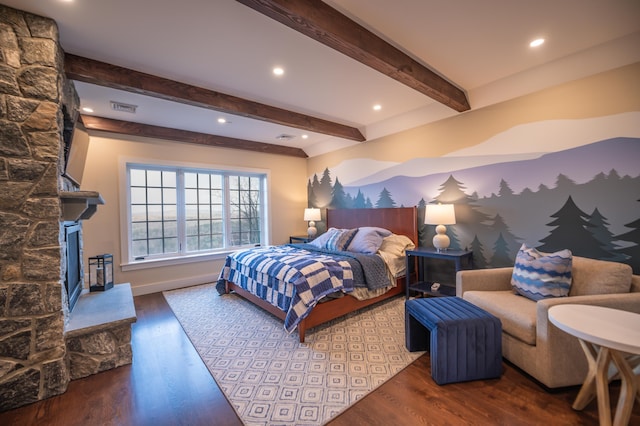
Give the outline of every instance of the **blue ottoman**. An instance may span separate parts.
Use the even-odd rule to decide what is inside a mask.
[[[501,330],[501,323],[499,319],[480,308],[458,297],[438,297],[408,300],[405,304],[405,317],[406,347],[410,352],[427,350],[430,352],[432,377],[439,385],[450,383],[500,377],[502,373]]]

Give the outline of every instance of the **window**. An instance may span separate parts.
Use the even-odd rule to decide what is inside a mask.
[[[128,198],[128,245],[129,261],[178,258],[193,255],[226,251],[245,246],[263,245],[266,225],[265,202],[266,173],[242,173],[231,171],[207,170],[149,165],[127,164]]]

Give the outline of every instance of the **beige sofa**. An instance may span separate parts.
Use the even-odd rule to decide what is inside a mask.
[[[514,293],[511,288],[512,267],[489,269],[467,270],[457,272],[456,295],[480,307],[501,319],[503,331],[503,357],[522,369],[548,388],[554,388],[582,384],[588,369],[586,359],[577,339],[558,329],[548,319],[548,311],[551,306],[569,303],[597,305],[640,313],[640,276],[632,274],[631,267],[621,263],[596,260],[574,256],[572,268],[572,282],[569,296],[534,301]]]

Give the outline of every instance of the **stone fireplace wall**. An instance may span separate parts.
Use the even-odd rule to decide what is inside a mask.
[[[61,177],[64,160],[63,123],[63,108],[74,116],[78,106],[78,99],[72,84],[64,79],[63,53],[59,45],[57,25],[54,21],[0,5],[0,412],[65,392],[70,378],[65,345],[64,328],[67,306],[63,277],[65,273],[63,228],[60,220],[61,212],[60,190],[69,188],[70,183]]]

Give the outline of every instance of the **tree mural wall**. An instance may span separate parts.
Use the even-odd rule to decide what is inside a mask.
[[[474,250],[475,267],[490,267],[511,266],[522,243],[550,252],[568,248],[575,255],[599,259],[621,261],[630,264],[636,274],[640,273],[640,203],[640,138],[614,138],[563,151],[544,155],[537,159],[492,164],[487,166],[456,170],[446,173],[426,173],[420,177],[397,176],[361,185],[343,185],[336,175],[333,184],[330,169],[325,169],[321,176],[314,175],[309,181],[309,206],[322,208],[391,207],[402,205],[418,205],[420,225],[420,245],[429,246],[435,232],[433,226],[422,225],[424,217],[424,206],[428,203],[454,203],[456,213],[456,225],[448,226],[447,233],[451,239],[451,248]],[[496,192],[482,194],[479,189],[489,186],[490,181],[495,181]],[[546,177],[556,170],[555,184],[548,186]],[[438,187],[437,193],[425,194],[421,188]],[[586,164],[592,168],[591,178],[584,179]],[[581,183],[573,176],[581,176]]]

